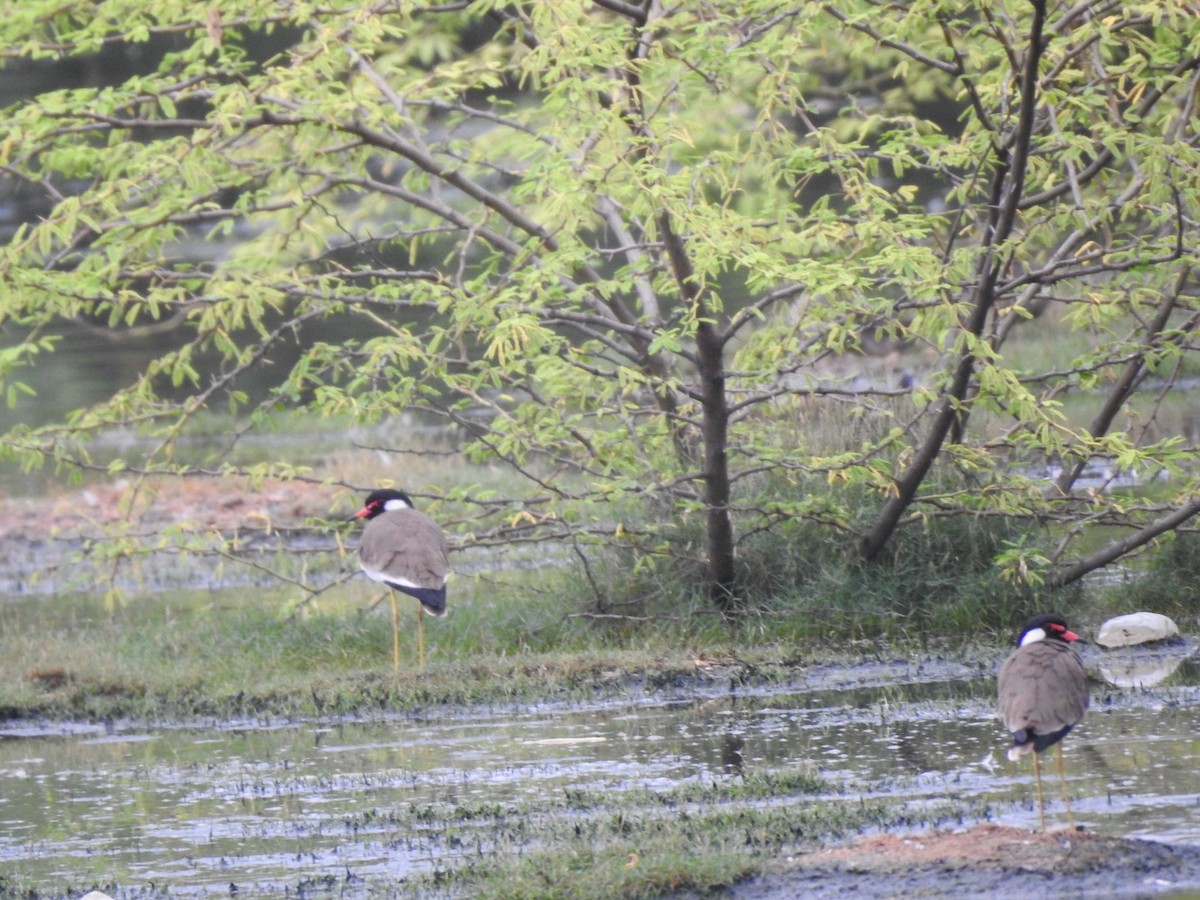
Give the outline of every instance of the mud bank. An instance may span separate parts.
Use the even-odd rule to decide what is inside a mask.
[[[881,835],[862,838],[849,845],[783,860],[767,868],[762,875],[738,884],[727,895],[742,900],[781,900],[794,897],[827,898],[852,896],[857,898],[1034,896],[1075,897],[1194,897],[1200,894],[1200,847],[1112,837],[1084,831],[1061,830],[1038,833],[997,825],[982,825],[967,829],[905,836]]]

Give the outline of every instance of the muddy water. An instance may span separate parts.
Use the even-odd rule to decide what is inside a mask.
[[[363,896],[402,877],[522,848],[521,823],[571,792],[661,791],[693,781],[736,779],[740,774],[816,769],[842,798],[882,798],[921,812],[953,807],[959,820],[1036,825],[1032,772],[1003,758],[1003,736],[991,710],[993,680],[977,666],[928,661],[817,668],[786,690],[696,689],[671,697],[638,693],[596,705],[487,709],[349,722],[239,722],[187,727],[25,725],[0,729],[0,870],[50,886],[105,884],[122,897],[167,888],[172,895],[274,896],[306,886],[337,889],[337,896]],[[1093,684],[1093,709],[1067,745],[1067,777],[1077,821],[1105,833],[1200,845],[1200,671],[1188,646],[1158,659],[1173,671],[1151,687]],[[1047,767],[1051,816],[1062,817],[1052,765]],[[1128,681],[1110,657],[1104,661],[1110,679]],[[1092,650],[1088,668],[1100,674],[1099,654]]]

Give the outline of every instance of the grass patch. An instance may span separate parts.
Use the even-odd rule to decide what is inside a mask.
[[[404,606],[402,665],[398,678],[392,673],[390,616],[386,604],[369,611],[369,593],[313,604],[292,616],[289,594],[228,590],[135,597],[108,614],[97,597],[18,598],[0,606],[0,717],[101,717],[110,716],[167,717],[368,713],[376,709],[590,695],[598,685],[615,684],[630,672],[696,670],[685,653],[658,654],[620,647],[621,641],[585,647],[583,623],[565,624],[550,597],[509,607],[487,599],[477,607],[462,594],[450,617],[425,622],[429,667],[422,673],[415,668],[415,609]]]
[[[459,579],[450,616],[426,622],[427,669],[415,667],[415,604],[403,604],[401,670],[392,672],[389,604],[371,608],[372,588],[362,583],[337,599],[323,599],[296,609],[291,593],[232,589],[137,596],[107,613],[101,598],[77,595],[15,598],[0,606],[0,718],[80,718],[129,717],[183,720],[198,717],[360,715],[430,706],[620,697],[631,691],[687,689],[712,684],[786,683],[805,662],[857,658],[860,650],[846,641],[804,641],[814,628],[802,615],[755,613],[729,620],[704,614],[630,623],[601,623],[569,615],[573,601],[560,589],[570,573],[541,574],[539,590],[525,590],[517,601],[499,591],[492,581]],[[947,646],[962,646],[958,635]]]

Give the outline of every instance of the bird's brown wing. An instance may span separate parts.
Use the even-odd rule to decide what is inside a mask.
[[[1025,729],[1037,734],[1049,734],[1081,721],[1088,704],[1086,673],[1079,657],[1069,645],[1058,641],[1044,640],[1017,649],[1004,663],[998,676],[998,712],[1007,730],[1013,732]]]
[[[434,589],[440,588],[445,584],[448,570],[448,549],[445,537],[438,525],[425,514],[413,509],[401,509],[387,512],[371,520],[364,531],[360,552],[363,568],[379,581],[376,573],[387,573],[418,587]]]

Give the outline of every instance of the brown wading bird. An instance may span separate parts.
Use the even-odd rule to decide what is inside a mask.
[[[1038,754],[1057,744],[1057,766],[1069,823],[1074,824],[1070,810],[1064,773],[1061,741],[1082,718],[1089,702],[1086,674],[1080,658],[1070,644],[1080,639],[1059,616],[1041,615],[1026,621],[1018,637],[1018,646],[1001,667],[998,678],[998,711],[1005,728],[1013,734],[1013,743],[1007,754],[1010,761],[1032,752],[1041,829],[1045,830],[1044,808]]]
[[[380,489],[368,495],[362,508],[354,516],[368,520],[360,546],[360,565],[365,574],[388,587],[392,606],[394,672],[399,672],[399,619],[395,591],[400,591],[416,598],[420,604],[418,611],[418,658],[420,667],[425,668],[423,621],[425,611],[440,618],[446,614],[446,583],[448,575],[447,542],[439,526],[427,515],[416,510],[408,496],[398,490]]]

